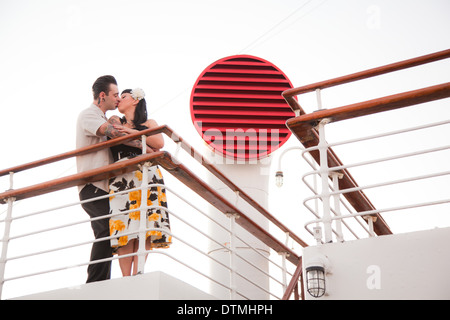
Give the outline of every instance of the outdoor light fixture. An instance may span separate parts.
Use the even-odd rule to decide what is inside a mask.
[[[305,264],[305,270],[306,290],[312,297],[316,298],[320,298],[326,294],[326,274],[330,273],[331,267],[330,263],[327,257],[321,253],[317,252],[308,258]]]
[[[281,187],[283,184],[283,172],[281,171],[277,171],[275,176],[276,180],[276,185],[277,187]]]
[[[302,151],[305,149],[302,147],[295,146],[297,147],[290,147],[286,149],[280,154],[278,162],[278,170],[275,175],[276,180],[275,181],[277,187],[279,187],[283,186],[283,172],[281,169],[281,164],[283,156],[288,152],[292,150],[297,149]]]
[[[322,297],[325,293],[326,289],[325,282],[325,268],[322,266],[311,266],[306,268],[306,283],[307,291],[312,297],[317,298]]]

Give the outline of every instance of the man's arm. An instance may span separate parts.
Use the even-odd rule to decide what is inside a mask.
[[[123,133],[114,127],[114,124],[118,125],[122,125],[118,117],[117,116],[113,116],[106,122],[102,125],[101,125],[97,131],[97,135],[102,136],[106,136],[112,139],[126,135],[126,133]],[[140,140],[132,140],[127,142],[123,144],[141,149],[142,149],[142,144]],[[147,150],[149,149],[148,147]]]

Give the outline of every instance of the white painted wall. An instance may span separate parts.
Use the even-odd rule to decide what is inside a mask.
[[[56,290],[14,298],[17,300],[214,300],[214,297],[182,281],[162,272],[154,272],[145,274],[85,284],[78,286]]]
[[[304,267],[316,254],[323,254],[328,258],[330,269],[326,276],[327,293],[321,299],[450,299],[450,227],[431,230],[357,240],[341,243],[333,243],[304,248],[303,257]],[[308,294],[305,290],[305,299],[314,299]]]

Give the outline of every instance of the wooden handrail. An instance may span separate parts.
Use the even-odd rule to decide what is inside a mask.
[[[282,300],[288,300],[297,284],[302,273],[302,257],[300,257],[300,259],[299,263],[296,268],[292,277],[286,289],[282,298]],[[303,289],[302,287],[302,300],[304,300]]]
[[[224,198],[216,191],[209,186],[183,165],[174,160],[172,156],[167,152],[160,151],[155,153],[141,155],[131,159],[115,163],[99,168],[91,170],[31,186],[15,190],[9,190],[0,194],[0,202],[5,203],[8,198],[14,198],[18,200],[44,194],[82,184],[95,181],[107,179],[117,175],[136,170],[138,165],[149,161],[154,165],[159,165],[169,172],[216,208],[225,214],[232,213],[236,214],[240,217],[235,221],[249,232],[275,251],[281,253],[287,253],[287,259],[291,262],[297,265],[300,258],[297,254],[275,238],[266,230],[260,227],[241,211]]]
[[[154,128],[148,129],[135,133],[120,137],[96,144],[88,146],[50,157],[28,163],[5,169],[0,170],[0,176],[8,175],[12,172],[15,173],[34,168],[52,163],[63,160],[97,151],[140,138],[142,134],[148,135],[161,133],[166,126],[162,125]]]
[[[162,133],[166,135],[175,142],[180,143],[182,148],[203,165],[210,172],[235,192],[239,191],[240,197],[246,201],[265,217],[284,232],[289,233],[291,238],[303,247],[309,245],[272,215],[263,207],[245,192],[236,185],[191,146],[180,136],[176,133],[167,125],[162,125],[157,127],[140,131],[140,132],[117,138],[61,154],[36,161],[2,170],[0,172],[0,176],[6,175],[12,172],[19,172],[73,157],[93,152],[139,138],[143,135],[150,135]]]
[[[90,170],[41,183],[17,189],[8,190],[0,194],[0,203],[5,204],[9,198],[14,198],[16,201],[25,199],[76,186],[85,184],[101,180],[105,180],[116,176],[122,174],[136,170],[139,164],[146,161],[151,161],[164,153],[162,152],[154,152],[156,153],[147,154],[136,157],[126,161],[117,162],[110,165],[95,169]]]
[[[321,120],[326,118],[333,122],[344,120],[361,116],[369,115],[377,113],[401,108],[450,97],[450,82],[392,95],[357,103],[331,109],[326,109],[303,115],[289,119],[286,123],[288,127],[301,141],[314,139],[312,128],[316,126]]]
[[[448,58],[450,58],[450,49],[445,50],[429,54],[406,60],[382,66],[351,74],[340,77],[319,82],[300,87],[289,89],[283,92],[282,95],[294,111],[299,111],[301,115],[305,113],[294,96],[305,93],[314,91],[317,89],[321,89],[328,88],[339,85],[372,77],[396,71],[413,67]]]

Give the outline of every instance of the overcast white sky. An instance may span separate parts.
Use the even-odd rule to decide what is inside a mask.
[[[145,89],[150,116],[161,124],[167,124],[195,146],[203,146],[190,121],[189,100],[192,87],[200,73],[214,61],[234,54],[249,54],[268,60],[280,68],[295,86],[299,86],[430,53],[450,48],[450,2],[446,0],[235,0],[222,1],[208,0],[121,1],[115,0],[64,1],[50,0],[0,0],[0,103],[2,112],[0,168],[5,168],[75,149],[75,125],[78,114],[92,103],[91,85],[98,76],[111,73],[118,79],[119,89],[139,87]],[[324,106],[329,108],[448,81],[450,63],[444,62],[425,67],[417,71],[408,71],[340,89],[331,89],[323,93]],[[293,205],[300,207],[295,189],[299,183],[300,172],[291,166],[293,180],[289,180],[289,169],[285,169],[286,185],[283,189],[273,189],[273,198],[284,203],[286,210],[271,204],[271,211],[287,222]],[[449,118],[450,110],[446,101],[418,107],[414,119],[397,112],[406,123],[419,124],[425,119],[431,122]],[[360,125],[369,131],[383,125],[392,129],[398,124],[380,117]],[[56,167],[52,172],[55,176],[75,172],[74,161]],[[307,113],[315,110],[315,102],[309,96],[299,99]],[[337,126],[335,141],[354,135],[349,131]],[[286,167],[299,161],[298,156],[288,156]],[[16,187],[26,185],[25,178],[17,178]],[[8,180],[1,180],[0,190],[8,189]],[[299,145],[294,137],[284,147]],[[303,234],[303,224],[294,229]],[[347,155],[338,153],[345,162]],[[442,139],[449,136],[447,128]]]

